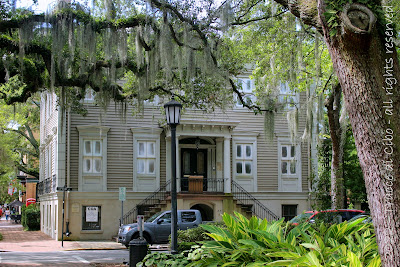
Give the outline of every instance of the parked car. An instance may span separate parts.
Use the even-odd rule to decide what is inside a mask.
[[[160,243],[167,243],[169,236],[171,233],[171,211],[169,210],[167,211],[162,211],[155,214],[148,219],[144,223],[144,227],[143,236],[149,244]],[[191,228],[197,227],[202,223],[202,219],[200,211],[196,210],[178,210],[178,215],[177,226],[178,230],[185,230]],[[134,223],[130,224],[123,225],[119,228],[118,237],[118,242],[128,247],[130,241],[139,237],[138,224]]]
[[[298,225],[299,223],[306,222],[312,223],[325,221],[324,222],[328,223],[340,223],[344,221],[347,221],[356,216],[365,212],[361,210],[351,209],[339,209],[338,210],[334,210],[312,211],[307,211],[303,213],[298,215],[289,221],[291,223],[294,225]]]

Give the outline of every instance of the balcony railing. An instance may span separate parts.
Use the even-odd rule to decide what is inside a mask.
[[[251,210],[252,214],[262,219],[266,218],[268,221],[272,221],[277,220],[280,218],[276,215],[263,204],[247,191],[237,183],[234,181],[232,181],[232,193],[235,200],[236,200],[242,205],[248,206]]]
[[[137,216],[138,214],[142,215],[152,207],[156,206],[170,196],[171,186],[171,182],[170,180],[165,183],[161,185],[159,189],[154,192],[138,204],[125,214],[123,216],[122,221],[122,223],[120,218],[120,225],[123,224],[127,224],[136,221]]]
[[[46,193],[51,193],[52,186],[51,188],[52,179],[51,178],[47,178],[46,180],[45,178],[45,193],[48,194]]]
[[[38,196],[40,196],[44,194],[48,194],[54,192],[56,192],[56,175],[54,175],[50,178],[47,178],[44,180],[38,183],[37,188],[38,186],[37,192]]]
[[[203,193],[207,192],[216,193],[223,193],[224,191],[224,178],[204,178],[201,176],[194,176],[190,177],[178,178],[178,185],[180,185],[180,192],[197,193]]]
[[[56,192],[57,184],[56,177],[55,173],[52,177],[52,191],[50,192]]]
[[[42,181],[38,183],[37,188],[37,192],[38,196],[40,196],[44,194],[44,181]]]

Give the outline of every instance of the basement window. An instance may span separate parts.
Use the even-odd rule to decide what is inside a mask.
[[[296,216],[297,216],[297,205],[282,205],[282,217],[286,218],[285,219],[285,221],[289,221],[290,220]]]
[[[82,230],[101,230],[101,206],[83,206],[82,213]]]

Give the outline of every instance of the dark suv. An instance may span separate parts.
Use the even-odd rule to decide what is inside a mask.
[[[312,211],[307,211],[303,213],[298,215],[289,221],[291,223],[294,225],[297,225],[302,222],[308,222],[313,223],[317,222],[336,223],[340,223],[344,221],[347,221],[356,216],[365,212],[361,210],[351,209],[339,209],[338,210],[334,210]]]

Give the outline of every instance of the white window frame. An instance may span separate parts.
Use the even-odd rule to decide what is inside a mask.
[[[161,128],[143,127],[139,127],[135,128],[130,128],[133,135],[133,186],[132,190],[135,192],[152,192],[158,188],[160,184],[160,137],[162,130]],[[148,159],[155,159],[154,169],[154,173],[150,173],[146,172],[142,173],[138,173],[138,166],[139,162],[138,159],[142,159],[146,161],[145,170],[147,166]],[[147,144],[154,143],[154,151],[155,155],[151,157],[147,157],[147,155],[139,156],[139,143],[144,143],[147,150]],[[139,180],[145,181],[146,180],[155,182],[153,190],[144,190],[138,186]]]
[[[39,172],[39,181],[43,181],[45,178],[45,152],[42,146],[40,149],[40,150],[39,167],[40,165]]]
[[[242,96],[246,103],[246,99],[249,98],[250,98],[253,104],[255,103],[257,99],[254,93],[255,87],[254,80],[249,78],[250,77],[238,77],[237,79],[237,83],[242,85],[248,83],[250,83],[250,88],[246,86],[244,87],[238,87],[239,93],[240,91],[243,95]],[[234,97],[235,101],[235,106],[239,108],[242,107],[243,109],[243,105],[240,102],[238,97],[235,93]]]
[[[51,164],[52,166],[51,159],[51,144],[46,147],[46,153],[45,151],[46,157],[46,162],[45,179],[52,177],[51,176],[52,171]]]
[[[82,163],[82,167],[83,175],[102,175],[103,169],[102,170],[102,165],[100,165],[100,171],[96,171],[95,164],[94,165],[95,160],[99,160],[101,164],[102,161],[102,153],[103,149],[102,144],[102,139],[87,138],[83,138],[83,142],[84,146],[83,148]],[[90,167],[89,171],[86,171],[85,164],[87,160],[90,160]],[[89,143],[90,145],[90,153],[87,153],[86,148],[86,144]],[[99,153],[96,153],[96,145],[100,143],[100,149]]]
[[[235,167],[236,165],[235,172],[236,176],[252,176],[254,170],[253,169],[253,144],[251,143],[236,143],[234,148],[235,162]],[[250,163],[251,166],[250,173],[247,173],[246,168],[246,163]],[[240,163],[242,167],[241,168],[241,172],[239,173],[237,168],[238,164],[239,163]],[[247,149],[250,148],[250,156],[247,155]],[[238,155],[238,149],[240,146],[241,155]]]
[[[278,102],[285,105],[284,106],[285,110],[292,110],[296,108],[296,107],[299,108],[300,102],[300,94],[292,91],[292,89],[290,89],[289,84],[288,82],[283,83],[282,81],[279,86],[279,89]],[[290,99],[293,99],[293,106],[291,103]]]
[[[278,139],[278,190],[284,192],[302,192],[302,174],[301,153],[301,144],[295,144],[291,143],[289,139]],[[285,188],[284,184],[284,180],[291,181],[296,184],[296,190],[291,190]],[[290,163],[287,167],[288,173],[284,174],[282,172],[282,163],[286,161]],[[292,174],[290,171],[290,165],[293,159],[297,162],[295,162],[296,173]],[[282,155],[282,147],[288,147],[287,153],[287,157],[283,158]],[[292,146],[296,147],[295,148],[295,156],[294,158],[290,156]]]
[[[53,142],[53,150],[54,160],[53,175],[56,175],[56,171],[58,168],[58,147],[57,145],[58,143],[56,138]]]
[[[53,96],[51,92],[46,94],[46,103],[45,107],[46,111],[46,120],[47,120],[51,117],[52,113],[53,103]]]
[[[138,147],[136,157],[137,159],[136,172],[138,175],[142,175],[155,176],[156,170],[156,147],[157,143],[156,140],[140,140],[138,139],[136,143]],[[151,173],[150,170],[150,161],[154,161],[153,171]],[[143,167],[143,171],[140,171],[140,162],[144,163]],[[149,154],[151,144],[153,146],[152,151],[153,149],[153,154]],[[141,152],[141,145],[143,145],[143,154],[139,153]]]
[[[88,189],[84,190],[84,178],[99,178],[101,182],[100,183],[100,187],[102,192],[107,191],[107,135],[110,127],[100,126],[77,126],[79,133],[79,162],[78,185],[78,191],[92,191]],[[83,168],[84,160],[84,142],[91,140],[101,140],[101,159],[102,169],[101,173],[84,173]],[[97,192],[99,190],[93,189]]]
[[[257,136],[232,136],[232,175],[234,180],[240,184],[248,182],[252,182],[253,184],[252,188],[250,188],[250,192],[252,191],[257,192]],[[252,166],[251,173],[246,175],[245,170],[245,162],[251,162]],[[246,158],[245,152],[246,145],[251,147],[251,156]],[[242,157],[237,157],[237,146],[242,146]],[[240,174],[237,173],[237,163],[239,163],[242,162],[242,173]]]

